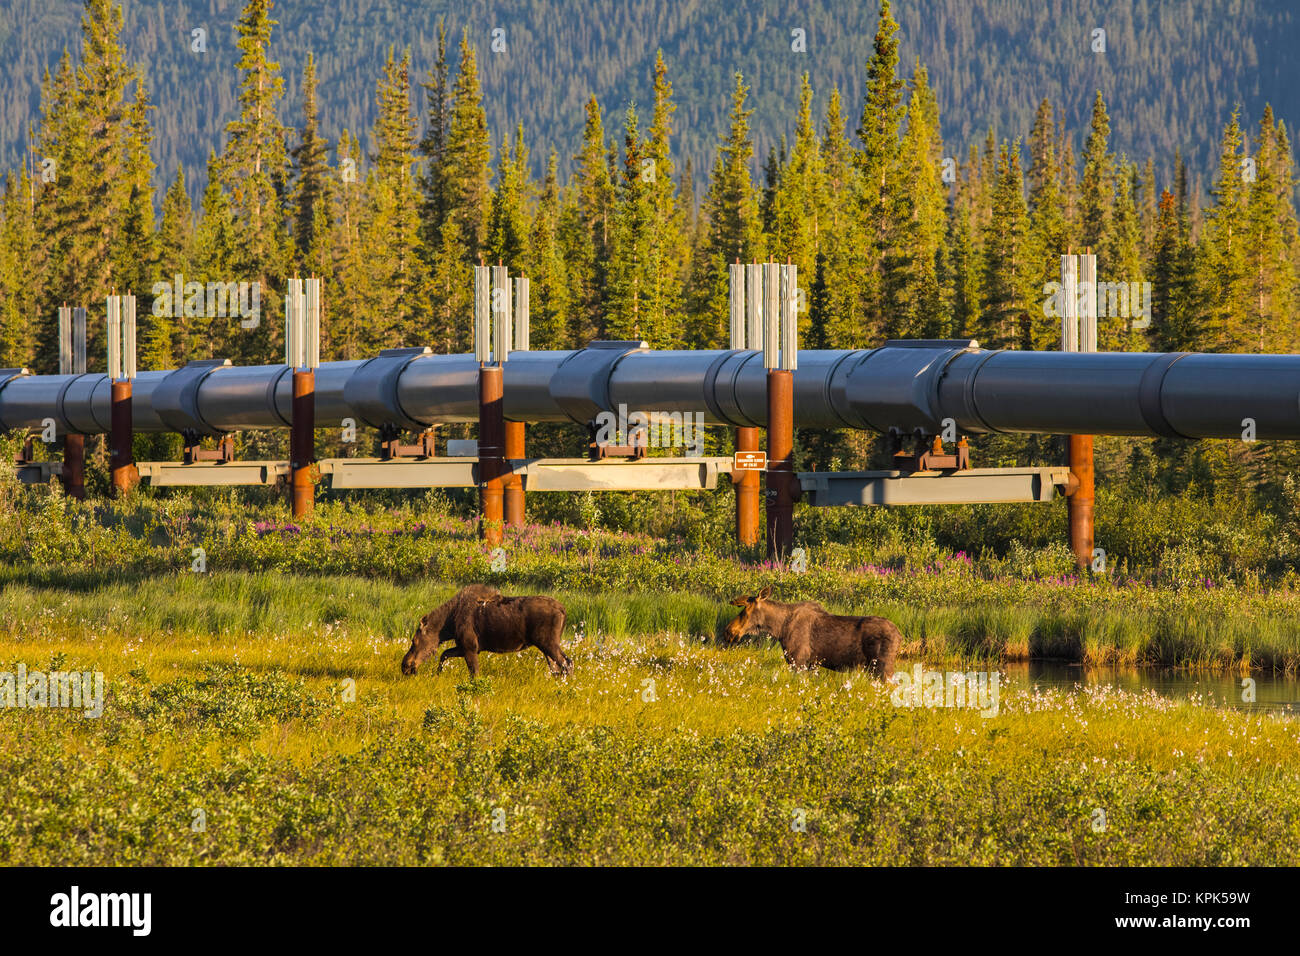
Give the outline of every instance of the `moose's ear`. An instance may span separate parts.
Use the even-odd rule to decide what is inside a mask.
[[[771,584],[769,584],[762,589],[758,594],[758,598],[766,600],[770,598],[773,589]]]
[[[732,599],[730,602],[731,605],[742,607],[746,606],[750,598],[742,596]]]

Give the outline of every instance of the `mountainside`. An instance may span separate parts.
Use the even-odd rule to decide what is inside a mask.
[[[558,150],[562,181],[580,144],[585,100],[595,93],[613,130],[628,102],[649,103],[655,52],[662,48],[674,87],[679,158],[691,157],[699,177],[708,174],[718,138],[725,130],[733,72],[742,70],[753,90],[755,170],[782,134],[792,134],[801,73],[809,72],[815,92],[814,113],[821,116],[832,84],[840,85],[851,130],[856,124],[879,7],[874,3],[815,0],[763,3],[740,0],[628,0],[624,2],[446,2],[442,0],[298,0],[276,3],[271,52],[283,71],[286,94],[280,118],[287,126],[300,125],[302,67],[310,50],[318,61],[322,133],[333,143],[344,128],[368,133],[374,118],[374,89],[388,46],[411,49],[415,80],[424,80],[435,58],[437,21],[443,16],[454,42],[465,28],[478,51],[485,106],[494,141],[523,122],[535,175],[540,175],[552,146]],[[900,29],[900,70],[905,76],[919,56],[937,93],[946,154],[959,158],[993,126],[1000,137],[1027,136],[1037,103],[1046,96],[1062,111],[1078,152],[1096,88],[1111,106],[1113,149],[1140,161],[1153,156],[1160,179],[1167,180],[1177,148],[1208,185],[1222,126],[1236,103],[1254,117],[1267,101],[1289,128],[1300,118],[1300,85],[1292,61],[1300,43],[1300,20],[1284,1],[1198,0],[1182,3],[1049,0],[1042,2],[937,0],[894,5]],[[207,153],[222,148],[225,125],[237,115],[234,23],[242,4],[237,1],[126,3],[123,38],[129,59],[143,65],[149,81],[159,195],[184,161],[193,199],[201,193]],[[6,0],[0,7],[0,165],[14,168],[23,157],[27,128],[38,121],[42,74],[55,67],[63,47],[79,51],[81,3],[75,0]],[[193,29],[206,29],[206,53],[192,52]],[[1105,52],[1093,52],[1096,28],[1105,29]],[[803,30],[806,52],[793,52],[797,30]],[[494,29],[505,45],[504,52],[493,52]]]

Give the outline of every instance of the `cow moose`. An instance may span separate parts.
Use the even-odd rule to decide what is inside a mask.
[[[819,666],[834,670],[866,666],[876,675],[887,679],[893,675],[895,660],[903,637],[897,627],[887,619],[876,616],[850,616],[832,615],[816,602],[785,603],[770,600],[772,589],[769,584],[756,595],[735,598],[731,603],[742,608],[740,614],[727,625],[724,631],[724,641],[730,644],[752,633],[767,632],[781,643],[787,663],[796,667]]]
[[[565,652],[560,641],[567,615],[559,601],[547,596],[504,597],[496,589],[483,585],[473,585],[461,590],[450,600],[425,616],[417,627],[412,644],[402,662],[403,673],[413,674],[421,663],[442,643],[454,640],[455,646],[444,651],[439,658],[438,673],[450,658],[464,657],[471,676],[477,676],[479,652],[509,653],[533,646],[544,652],[551,673],[567,674],[572,672],[572,661]]]
[[[415,627],[412,643],[402,661],[402,672],[407,675],[415,674],[420,664],[432,654],[441,644],[456,638],[456,626],[457,612],[471,612],[479,600],[490,598],[500,593],[496,588],[481,584],[473,584],[460,589],[453,597],[422,617]],[[439,672],[443,662],[450,654],[450,649],[439,662]]]

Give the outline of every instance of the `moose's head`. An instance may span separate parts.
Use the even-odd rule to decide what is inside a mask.
[[[402,673],[409,676],[415,674],[419,666],[437,647],[441,641],[451,639],[452,635],[442,636],[443,629],[451,626],[450,615],[453,602],[449,601],[423,616],[415,627],[411,646],[402,660]]]
[[[771,601],[772,585],[767,585],[756,595],[736,597],[730,603],[741,608],[741,612],[726,626],[723,633],[725,643],[732,644],[744,637],[757,632],[770,630],[771,613],[774,609]]]

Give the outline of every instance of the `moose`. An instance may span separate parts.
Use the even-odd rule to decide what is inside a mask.
[[[402,672],[410,676],[443,642],[454,641],[455,645],[441,653],[437,669],[438,674],[450,658],[464,658],[472,678],[478,675],[478,652],[508,653],[532,646],[542,651],[553,674],[571,674],[573,662],[564,651],[560,639],[565,625],[566,613],[562,604],[553,598],[539,595],[507,597],[491,586],[475,584],[463,588],[449,600],[424,616],[416,626],[411,646],[402,660]]]
[[[866,666],[875,674],[886,679],[892,676],[902,634],[892,622],[882,617],[832,615],[816,602],[784,603],[771,600],[772,587],[768,585],[756,595],[735,598],[730,603],[743,609],[724,629],[725,643],[732,644],[748,634],[767,632],[778,640],[790,665],[803,668],[817,666],[838,670]]]

